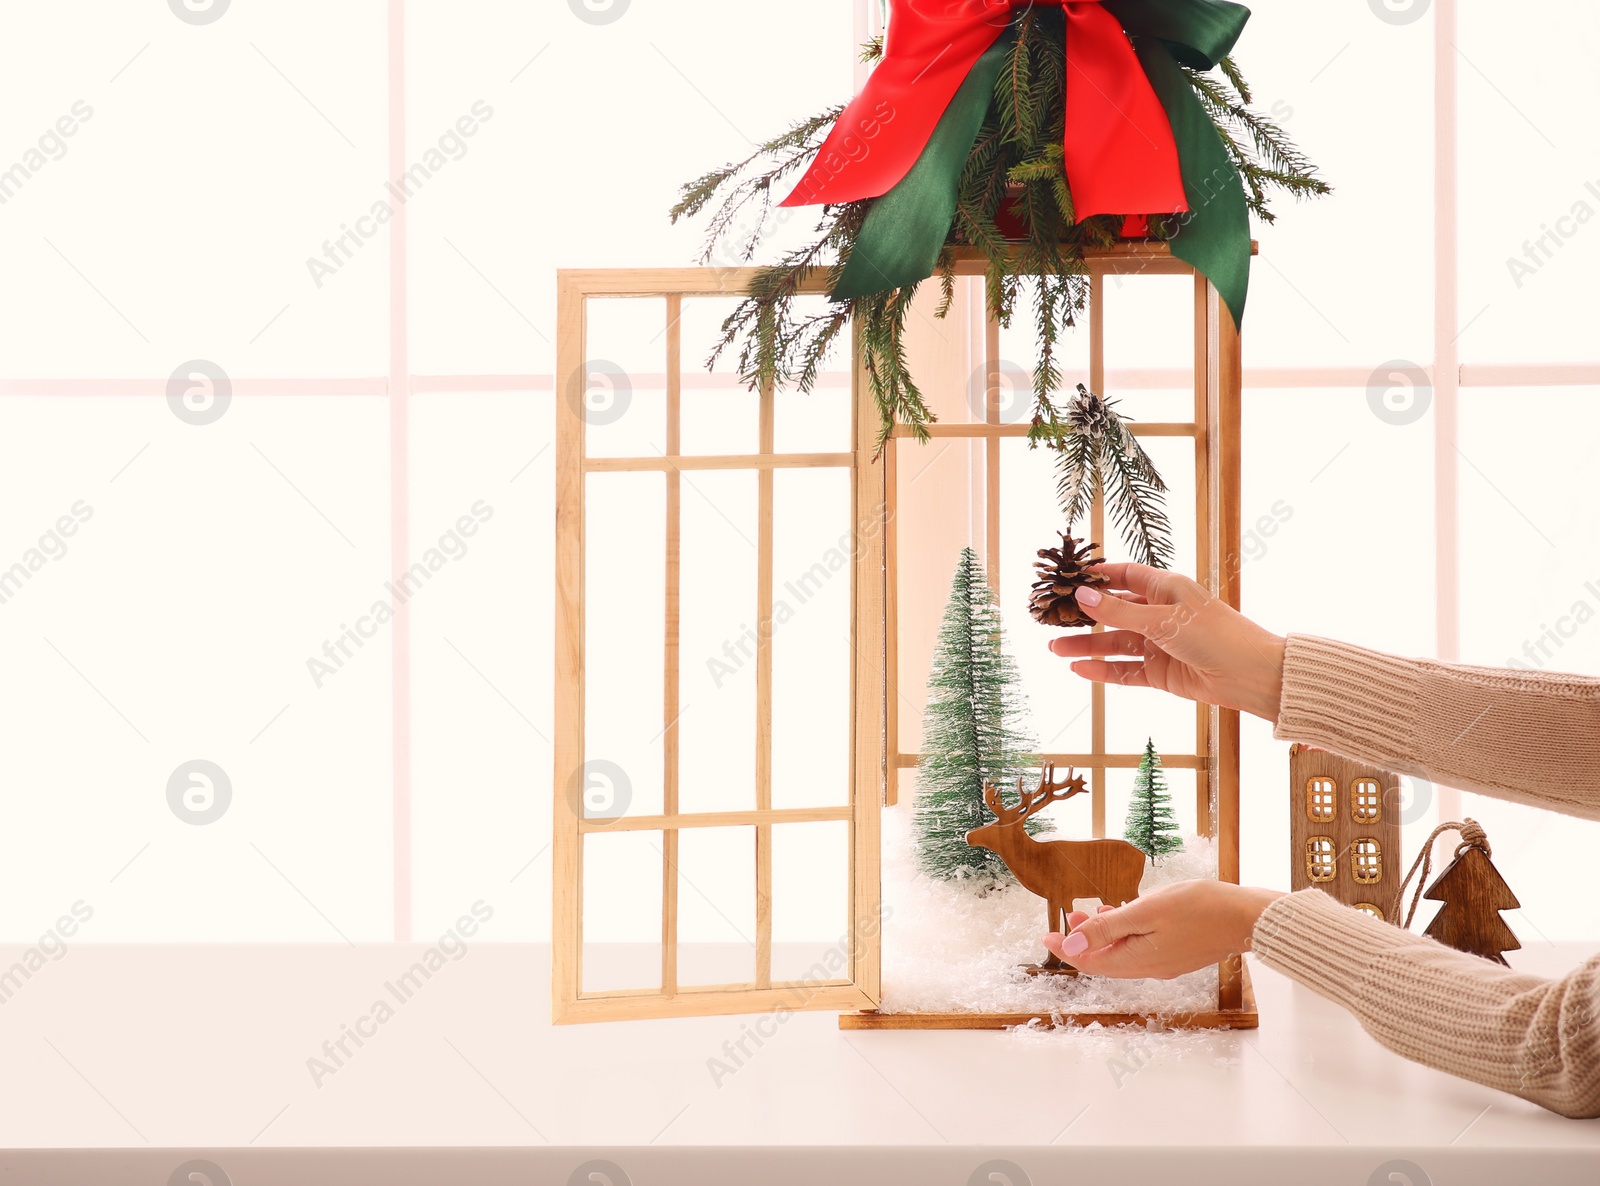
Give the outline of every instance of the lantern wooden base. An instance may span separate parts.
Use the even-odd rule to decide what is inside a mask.
[[[839,1029],[849,1030],[938,1029],[997,1029],[1025,1025],[1034,1020],[1049,1024],[1058,1018],[1061,1024],[1087,1025],[1094,1021],[1104,1026],[1125,1025],[1147,1026],[1153,1020],[1166,1029],[1253,1029],[1259,1027],[1259,1017],[1248,968],[1240,967],[1241,1005],[1236,1009],[1219,1008],[1167,1015],[1151,1012],[1110,1013],[1098,1012],[969,1013],[929,1012],[883,1013],[875,1011],[844,1012],[838,1016]]]

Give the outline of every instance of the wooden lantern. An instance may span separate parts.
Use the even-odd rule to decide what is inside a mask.
[[[688,300],[741,294],[754,275],[751,269],[562,271],[559,275],[557,510],[553,1015],[557,1022],[809,1008],[840,1010],[844,1028],[990,1028],[1028,1022],[1034,1014],[880,1014],[880,811],[899,799],[900,773],[918,761],[899,744],[897,467],[918,445],[897,428],[879,455],[878,420],[859,361],[853,368],[851,449],[834,453],[782,452],[773,444],[774,391],[760,391],[760,438],[753,453],[690,456],[680,448],[681,384],[680,312]],[[755,638],[756,738],[752,801],[738,811],[686,812],[680,803],[679,522],[683,486],[699,470],[748,470],[755,473],[758,533],[755,620],[770,619],[774,603],[773,474],[803,467],[847,472],[851,491],[851,663],[848,697],[851,727],[848,785],[837,788],[833,806],[785,807],[772,799],[772,663],[770,635]],[[630,630],[652,617],[662,623],[663,685],[651,731],[659,731],[661,803],[622,818],[590,818],[578,794],[595,755],[586,753],[585,570],[588,540],[584,492],[596,474],[659,473],[664,521],[665,604],[641,609]],[[1158,243],[1128,242],[1089,254],[1089,386],[1105,391],[1103,285],[1108,275],[1161,274],[1193,277],[1193,415],[1179,422],[1136,422],[1134,432],[1193,441],[1197,577],[1232,606],[1240,604],[1240,340],[1230,315],[1204,278]],[[647,456],[597,456],[590,451],[581,398],[589,374],[586,308],[592,300],[634,297],[663,299],[666,352],[664,444]],[[594,836],[631,830],[659,836],[662,869],[660,967],[645,984],[601,990],[584,987],[584,861]],[[684,884],[677,862],[679,839],[688,829],[738,826],[751,830],[755,887],[754,977],[737,983],[689,984],[678,974],[678,913]],[[848,825],[850,930],[836,961],[799,979],[773,975],[773,851],[777,830],[819,820]],[[1195,710],[1192,752],[1162,754],[1167,767],[1197,771],[1197,827],[1218,841],[1218,877],[1237,883],[1239,871],[1239,724],[1237,712],[1201,706]],[[984,418],[970,423],[934,423],[933,436],[978,441],[989,457],[984,504],[988,572],[1003,601],[1017,592],[999,582],[1000,443],[1026,434],[1027,425],[1001,423],[998,404],[999,326],[990,322],[983,347],[990,377]],[[1140,754],[1107,751],[1105,689],[1094,686],[1090,747],[1082,753],[1045,753],[1043,760],[1087,772],[1094,838],[1105,835],[1105,771],[1138,767]],[[1252,1027],[1258,1018],[1243,962],[1222,963],[1215,1008],[1161,1020],[1168,1025]],[[1108,1023],[1146,1021],[1147,1014],[1082,1014],[1070,1019]],[[985,263],[973,252],[957,259],[958,275],[982,277]],[[1104,508],[1096,504],[1088,526],[1091,539],[1105,539]]]

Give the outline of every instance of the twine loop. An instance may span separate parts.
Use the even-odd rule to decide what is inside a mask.
[[[1492,854],[1486,834],[1481,825],[1471,818],[1443,823],[1435,828],[1425,842],[1401,885],[1388,919],[1390,923],[1409,929],[1427,882],[1432,863],[1433,842],[1445,831],[1453,830],[1460,833],[1461,839],[1453,855],[1458,858],[1471,848],[1479,848],[1487,858]],[[1404,924],[1399,923],[1399,910],[1412,877],[1420,866],[1421,872]]]

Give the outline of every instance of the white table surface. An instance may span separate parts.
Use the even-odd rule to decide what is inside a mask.
[[[424,947],[77,947],[42,968],[0,1010],[0,1182],[164,1181],[184,1158],[209,1157],[238,1185],[272,1181],[563,1181],[584,1160],[607,1158],[634,1184],[723,1180],[965,1183],[984,1160],[1006,1160],[1010,1182],[1405,1182],[1373,1173],[1392,1159],[1412,1162],[1411,1184],[1600,1182],[1600,1121],[1569,1121],[1518,1099],[1411,1064],[1381,1048],[1345,1012],[1255,963],[1261,1029],[1170,1038],[1119,1034],[1038,1036],[976,1031],[840,1032],[833,1013],[795,1014],[720,1083],[709,1066],[756,1018],[730,1017],[552,1027],[549,1020],[547,947],[480,943],[441,970],[318,1086],[306,1063],[377,1000]],[[1514,954],[1520,968],[1552,975],[1593,953],[1594,945],[1544,945]],[[6,967],[21,951],[0,951]]]

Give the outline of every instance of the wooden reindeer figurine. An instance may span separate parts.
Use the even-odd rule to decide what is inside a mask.
[[[996,821],[966,833],[967,844],[988,848],[998,854],[1023,886],[1048,901],[1048,931],[1066,933],[1065,918],[1075,899],[1098,898],[1103,904],[1117,906],[1137,898],[1146,855],[1127,841],[1112,839],[1039,841],[1027,833],[1022,823],[1050,803],[1061,801],[1086,791],[1086,780],[1070,771],[1065,781],[1054,781],[1054,764],[1045,764],[1037,788],[1030,794],[1018,779],[1019,804],[1008,809],[993,784],[984,783],[984,801]],[[1050,952],[1044,963],[1027,971],[1075,974],[1075,970]]]

